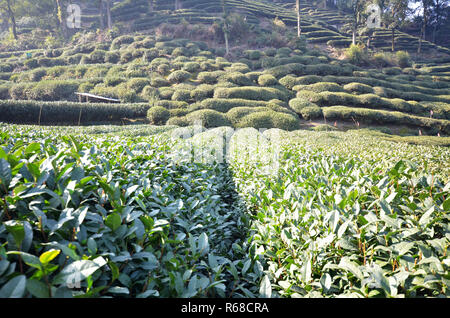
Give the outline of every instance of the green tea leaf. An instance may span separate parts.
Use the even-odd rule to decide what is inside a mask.
[[[268,276],[266,276],[268,275],[264,276],[261,282],[259,291],[260,297],[261,298],[271,298],[272,294],[272,289],[270,280]]]
[[[22,298],[24,295],[26,289],[26,285],[27,281],[25,275],[19,275],[8,281],[0,290],[0,298]]]
[[[39,258],[40,261],[44,266],[51,262],[51,261],[59,255],[61,251],[53,249],[43,253]]]
[[[109,227],[113,232],[117,230],[120,226],[122,222],[120,214],[116,212],[113,213],[109,215],[108,216],[105,221],[105,225]]]

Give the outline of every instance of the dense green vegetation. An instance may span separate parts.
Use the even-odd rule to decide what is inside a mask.
[[[75,129],[66,127],[48,129],[3,125],[1,134],[0,175],[2,195],[0,265],[0,296],[72,297],[126,296],[131,297],[297,297],[306,296],[397,297],[448,296],[448,239],[449,183],[443,183],[450,170],[448,149],[437,146],[398,145],[369,134],[349,133],[265,131],[263,136],[252,128],[233,133],[226,127],[191,135],[188,139],[169,138],[189,133],[174,127],[157,128],[97,126]],[[216,151],[223,144],[223,136],[230,136],[226,162],[218,160]],[[179,155],[186,146],[202,153],[200,161],[193,161],[189,154]],[[279,155],[278,169],[267,170],[273,163],[274,153]]]

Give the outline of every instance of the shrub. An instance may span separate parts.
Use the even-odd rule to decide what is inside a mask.
[[[165,79],[162,77],[156,76],[158,77],[152,77],[150,82],[152,87],[166,87],[170,85],[169,81]]]
[[[166,108],[159,106],[154,106],[149,109],[147,113],[147,117],[151,124],[158,125],[164,125],[170,117],[170,113],[169,112]]]
[[[30,90],[29,99],[45,101],[75,100],[75,96],[74,94],[77,90],[79,86],[79,83],[70,81],[66,82],[58,81],[41,81],[35,86]]]
[[[274,86],[278,84],[278,80],[272,75],[268,74],[264,74],[258,77],[258,84],[261,86]]]
[[[230,109],[226,114],[227,119],[231,122],[233,126],[237,127],[238,124],[242,119],[243,118],[249,114],[257,112],[262,112],[269,111],[270,109],[266,107],[237,107]]]
[[[316,119],[321,117],[323,115],[322,110],[320,107],[316,106],[307,106],[309,107],[302,108],[300,112],[303,118],[306,120]]]
[[[282,56],[288,56],[292,53],[292,49],[291,49],[288,47],[282,47],[277,50],[277,55]]]
[[[164,87],[159,89],[159,94],[162,99],[171,99],[171,98],[175,91],[173,88],[168,87]]]
[[[208,128],[226,126],[230,126],[231,124],[224,114],[216,111],[207,109],[198,110],[188,114],[186,117],[187,122],[192,125],[201,122],[202,126]]]
[[[120,63],[122,64],[126,64],[132,61],[133,59],[133,55],[131,51],[122,51],[120,57]]]
[[[120,56],[119,52],[114,51],[112,52],[106,52],[104,61],[107,63],[116,64],[120,61]]]
[[[266,105],[269,109],[279,112],[290,113],[292,114],[292,110],[291,112],[287,107],[288,107],[288,103],[285,102],[277,99],[272,99],[274,100],[270,100]]]
[[[169,65],[164,63],[165,64],[161,64],[157,66],[156,70],[160,75],[164,76],[169,74],[170,72],[170,67]]]
[[[298,98],[304,99],[308,101],[317,104],[320,100],[321,102],[321,95],[312,91],[302,90],[304,91],[298,91],[296,95],[297,99]],[[294,88],[295,90],[295,87]]]
[[[254,87],[250,86],[248,87],[244,87],[226,88],[220,87],[215,89],[214,98],[239,98],[244,99],[257,100],[268,101],[272,99],[278,99],[286,101],[289,100],[289,96],[288,92],[281,91],[281,90],[276,88],[262,87]]]
[[[190,112],[189,109],[183,108],[172,108],[174,109],[169,109],[170,117],[183,117],[187,115]]]
[[[286,130],[294,130],[299,128],[299,123],[298,118],[292,115],[284,113],[277,112],[269,110],[270,111],[253,112],[243,117],[236,126],[240,128],[248,127],[252,127],[256,129],[267,129],[276,128]]]
[[[371,60],[371,64],[372,63],[377,67],[381,68],[386,67],[390,65],[390,60],[386,55],[386,53],[379,52],[379,53],[374,54]]]
[[[267,70],[265,72],[272,75],[277,78],[280,78],[285,76],[289,74],[293,74],[298,76],[306,74],[305,73],[306,66],[302,64],[294,63],[289,63],[291,64],[287,64],[274,67]]]
[[[106,53],[107,53],[106,51],[102,50],[94,50],[89,56],[90,62],[96,64],[101,64],[105,62]]]
[[[181,89],[177,89],[179,90],[175,90],[174,94],[172,95],[171,99],[175,101],[183,101],[187,102],[190,100],[191,96],[191,92],[189,90]]]
[[[251,80],[245,75],[239,72],[227,72],[229,73],[225,73],[219,80],[222,80],[227,81],[240,86],[248,86],[252,84]]]
[[[397,65],[401,68],[411,67],[411,59],[409,53],[406,51],[397,51],[396,54]]]
[[[170,110],[171,109],[177,109],[181,108],[185,109],[188,107],[188,103],[183,101],[164,100],[160,100],[156,102],[155,105],[164,107],[165,108]]]
[[[4,84],[0,85],[0,100],[4,100],[9,99],[11,98],[10,93],[11,84]]]
[[[74,125],[78,124],[80,113],[82,113],[81,119],[81,123],[111,123],[111,121],[119,121],[123,118],[140,118],[145,117],[148,109],[148,104],[117,104],[95,103],[61,102],[23,101],[0,101],[0,112],[2,115],[2,121],[21,124],[37,124],[40,117],[41,124],[65,124]]]
[[[341,86],[335,83],[327,82],[321,82],[317,83],[308,85],[299,85],[296,90],[307,90],[312,91],[317,93],[324,92],[343,92],[344,90]]]
[[[265,55],[272,57],[276,55],[277,54],[277,50],[274,48],[270,48],[266,49],[264,53],[265,53]]]
[[[116,38],[112,41],[111,48],[112,50],[116,50],[120,49],[121,45],[125,44],[129,44],[133,43],[134,39],[133,36],[128,35],[124,35]]]
[[[154,48],[150,48],[150,49],[144,51],[143,59],[147,62],[151,62],[155,59],[159,57],[159,52],[158,50]]]
[[[181,83],[187,80],[191,77],[191,74],[188,72],[182,70],[178,70],[170,74],[167,79],[168,79],[170,83]]]
[[[250,60],[259,60],[261,57],[261,52],[257,50],[248,50],[244,51],[244,56]]]
[[[312,107],[317,106],[317,105],[303,98],[294,98],[289,101],[289,105],[292,110],[298,114],[301,114],[301,110],[307,107]]]
[[[29,69],[37,68],[39,65],[37,59],[33,58],[32,59],[28,59],[24,62],[24,66],[25,66]],[[12,70],[12,66],[8,71],[6,72],[11,72]],[[3,69],[9,69],[6,67],[2,67],[4,68],[0,68],[0,70]],[[3,70],[2,72],[4,72]]]
[[[104,79],[104,83],[106,86],[113,87],[118,85],[126,81],[126,79],[125,78],[117,77],[108,77]]]
[[[196,101],[201,101],[208,98],[212,98],[214,94],[214,85],[202,84],[195,89],[190,92],[190,97]]]
[[[200,104],[202,108],[206,109],[210,109],[225,113],[234,108],[239,107],[253,107],[266,106],[266,102],[262,101],[258,101],[242,99],[230,99],[212,98],[203,100]]]
[[[135,93],[140,93],[143,89],[145,86],[150,85],[151,81],[149,79],[145,78],[131,78],[127,83],[127,87],[131,90],[133,90],[137,92]]]
[[[214,72],[200,72],[197,77],[197,80],[201,82],[202,83],[209,84],[213,84],[217,83],[219,77],[225,74],[225,72],[223,71],[216,71]]]
[[[92,90],[94,89],[95,85],[93,83],[87,82],[82,84],[81,84],[78,89],[79,92],[88,93]]]
[[[186,71],[190,73],[194,73],[200,70],[200,64],[196,62],[188,62],[183,65],[182,70]]]
[[[30,81],[36,82],[40,81],[43,77],[47,75],[47,71],[44,69],[35,69],[29,73],[29,77]]]
[[[345,91],[347,91],[351,93],[362,93],[360,94],[373,93],[374,91],[374,89],[370,86],[365,84],[353,82],[347,84],[343,87]]]
[[[349,48],[346,49],[345,54],[346,57],[349,62],[355,65],[362,65],[366,63],[367,58],[364,51],[363,47],[362,47],[358,45],[351,44]]]
[[[403,72],[402,71],[399,67],[391,67],[387,68],[383,68],[382,72],[387,75],[399,75]]]
[[[251,71],[248,65],[244,64],[245,63],[235,62],[237,63],[232,63],[231,66],[227,67],[225,67],[225,71],[232,72],[239,72],[244,74],[249,72]]]
[[[189,125],[189,123],[186,117],[172,117],[167,121],[166,125],[172,125],[176,126],[185,127]]]

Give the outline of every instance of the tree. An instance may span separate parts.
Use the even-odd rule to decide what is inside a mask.
[[[301,34],[301,24],[300,7],[300,0],[296,0],[296,5],[297,21],[297,27],[298,37],[300,40]]]
[[[448,18],[450,12],[450,8],[448,0],[435,0],[432,2],[432,6],[429,19],[429,24],[433,27],[432,36],[432,42],[436,44],[439,43],[438,39],[438,35],[440,35],[443,28],[450,26]]]
[[[421,52],[422,44],[422,40],[426,40],[426,29],[428,25],[429,15],[430,17],[430,11],[434,1],[432,0],[419,0],[420,4],[420,7],[422,11],[422,24],[419,39],[419,43],[417,51],[418,54],[422,53]]]
[[[154,10],[154,0],[149,0],[149,12],[153,12]]]
[[[181,1],[182,0],[175,0],[175,10],[178,10],[182,8]]]
[[[391,29],[391,49],[393,53],[395,50],[395,33],[396,29],[400,28],[405,22],[408,12],[408,0],[388,0],[386,4],[387,9],[384,13],[383,17],[383,21],[384,21],[387,28]]]
[[[111,29],[112,27],[111,9],[111,0],[106,0],[106,7],[107,23],[108,29]]]
[[[66,22],[66,7],[62,5],[64,0],[55,0],[55,7],[57,19],[57,24],[59,27],[64,38],[65,36],[65,39],[68,35],[68,32]]]
[[[359,28],[361,24],[365,8],[365,0],[338,0],[336,4],[339,9],[346,12],[351,14],[352,18],[351,26],[352,34],[352,44],[356,45],[356,36]]]
[[[17,40],[18,38],[17,32],[16,15],[15,9],[16,9],[17,2],[14,0],[1,0],[0,3],[0,9],[4,12],[5,12],[8,18],[11,28],[14,39]]]
[[[228,16],[228,12],[226,8],[226,0],[221,0],[221,3],[223,12],[222,23],[222,27],[224,35],[226,48],[226,55],[227,57],[230,53],[229,46],[229,29]]]

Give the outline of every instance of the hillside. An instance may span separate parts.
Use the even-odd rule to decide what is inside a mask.
[[[385,57],[370,60],[369,65],[357,66],[349,60],[330,57],[322,48],[311,44],[312,35],[318,32],[308,28],[306,20],[304,28],[308,43],[295,41],[288,25],[278,25],[272,19],[257,25],[238,20],[236,32],[240,35],[231,37],[231,55],[226,57],[221,31],[202,24],[163,24],[150,33],[117,36],[113,39],[104,38],[98,43],[89,40],[100,39],[95,34],[87,33],[70,47],[63,49],[29,51],[31,59],[23,52],[9,52],[1,54],[0,95],[3,120],[8,122],[40,124],[86,123],[144,119],[149,107],[163,107],[155,110],[155,123],[165,123],[186,126],[201,118],[209,128],[230,124],[235,127],[276,128],[293,130],[318,124],[333,124],[338,127],[377,125],[394,126],[396,132],[417,134],[418,128],[425,134],[449,135],[450,129],[450,72],[450,63],[414,63],[408,60],[398,68],[395,54],[390,60]],[[122,105],[110,106],[77,104],[78,98],[74,92],[84,92],[122,100]],[[126,12],[126,2],[116,4],[112,12]],[[171,13],[182,19],[185,11]],[[242,4],[251,13],[253,6]],[[176,38],[187,34],[191,39]],[[268,27],[278,31],[265,32]],[[290,12],[281,7],[280,12]]]

